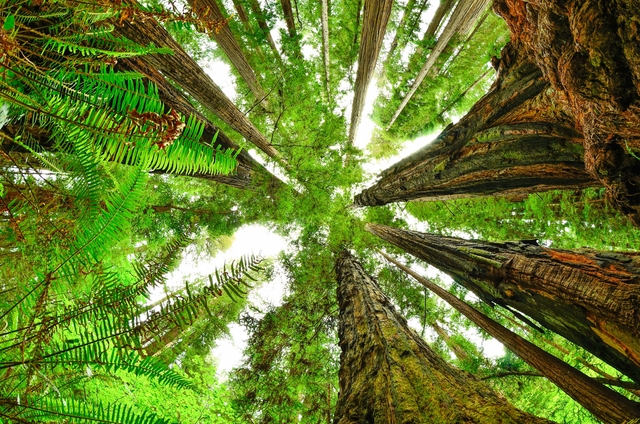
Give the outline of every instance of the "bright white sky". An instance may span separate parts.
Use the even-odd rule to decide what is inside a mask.
[[[288,247],[288,241],[261,225],[248,225],[240,228],[236,233],[231,248],[208,260],[195,261],[194,255],[187,255],[177,270],[172,274],[170,284],[181,285],[184,280],[210,274],[214,268],[251,253],[258,254],[267,258],[275,258]],[[217,372],[219,380],[225,380],[230,371],[241,364],[243,360],[242,352],[246,346],[248,336],[243,327],[237,324],[230,324],[230,336],[219,340],[211,355],[217,363]],[[281,272],[275,272],[275,280],[264,284],[250,295],[249,301],[261,309],[269,305],[277,306],[283,301],[285,282]],[[407,142],[398,156],[380,161],[373,161],[364,165],[365,171],[371,176],[371,180],[364,183],[356,191],[368,186],[374,181],[377,173],[429,143],[434,139],[437,134]],[[229,65],[219,60],[212,60],[207,63],[201,64],[215,82],[232,101],[236,100],[235,78],[232,74]],[[369,117],[373,109],[373,103],[378,94],[377,82],[374,78],[369,85],[362,119],[354,145],[364,150],[369,142],[375,126]],[[483,348],[485,355],[494,358],[504,355],[504,346],[495,340],[482,341],[477,331],[469,330],[467,336]],[[450,278],[432,267],[418,268],[414,266],[414,270],[428,277],[438,276],[447,284],[451,284]],[[422,18],[420,32],[424,31],[438,6],[434,3]],[[416,231],[426,230],[425,225],[404,212],[403,216]],[[339,101],[345,109],[345,116],[350,117],[352,99],[348,95]],[[280,28],[285,28],[284,22],[278,22],[272,33],[276,45],[280,47]],[[421,329],[419,322],[410,320],[408,324],[420,333]],[[319,53],[308,48],[302,52],[306,58]],[[286,181],[286,176],[279,170],[274,170],[277,175]],[[434,340],[434,334],[426,334],[427,339]],[[386,43],[390,43],[392,36],[388,34]],[[409,51],[403,53],[407,60]],[[259,158],[256,153],[250,151],[254,157]],[[459,234],[469,239],[469,234]],[[232,5],[228,5],[229,10],[233,10]]]

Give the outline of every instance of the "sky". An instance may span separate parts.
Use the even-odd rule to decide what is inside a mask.
[[[178,285],[185,279],[208,275],[213,268],[238,259],[244,255],[256,254],[268,258],[277,258],[279,254],[289,248],[286,240],[269,229],[259,225],[248,225],[240,228],[234,236],[234,241],[229,249],[212,258],[197,261],[193,255],[186,255],[179,267],[170,278],[170,283]],[[220,381],[226,380],[228,373],[235,367],[241,365],[248,338],[246,330],[240,325],[233,323],[229,325],[230,335],[218,340],[211,356],[217,365],[217,376]],[[364,170],[371,178],[352,190],[360,191],[374,182],[378,173],[400,159],[409,155],[433,141],[437,134],[434,134],[406,142],[401,152],[392,158],[364,163]],[[269,305],[276,306],[280,305],[285,294],[285,283],[282,272],[275,272],[273,281],[264,284],[250,294],[249,302],[261,309]],[[376,125],[370,119],[374,101],[378,94],[377,80],[373,79],[368,88],[362,119],[354,143],[356,147],[365,150]],[[230,66],[216,59],[201,64],[214,81],[232,101],[236,101],[235,78],[232,74]],[[482,341],[477,331],[468,330],[466,336],[484,349],[485,355],[494,358],[504,355],[504,347],[496,340]],[[448,284],[452,283],[449,277],[432,267],[420,268],[414,266],[414,270],[430,278],[437,276]],[[434,2],[422,19],[420,32],[424,32],[437,6]],[[338,101],[341,107],[345,108],[345,116],[350,117],[352,98],[349,93]],[[403,216],[415,230],[426,231],[425,225],[404,212]],[[276,46],[280,46],[280,28],[285,29],[285,22],[278,22],[272,33]],[[286,175],[272,164],[268,169],[287,183]],[[312,49],[303,49],[303,56],[308,57],[319,54]],[[417,331],[421,331],[420,323],[409,319],[409,325]],[[266,163],[254,150],[248,150],[260,163]],[[427,340],[435,341],[435,334],[426,333]],[[385,42],[390,43],[393,35],[388,33]],[[469,239],[471,235],[459,235]],[[233,6],[230,4],[226,6],[232,10]]]

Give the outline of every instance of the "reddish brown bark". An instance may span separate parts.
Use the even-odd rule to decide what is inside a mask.
[[[132,22],[125,22],[120,26],[116,27],[116,32],[142,45],[147,46],[152,43],[158,47],[166,47],[172,50],[174,54],[157,54],[141,56],[141,60],[175,82],[179,86],[191,95],[204,107],[209,110],[269,156],[283,163],[286,163],[280,154],[250,121],[233,103],[211,79],[207,74],[180,46],[162,26],[152,19],[137,19]]]
[[[411,276],[454,308],[503,344],[527,363],[546,377],[571,397],[605,423],[620,423],[640,418],[640,404],[631,401],[572,367],[501,325],[468,305],[445,290],[414,272],[386,254],[382,253],[385,258]]]
[[[297,33],[295,25],[295,21],[292,6],[290,0],[280,0],[284,16],[289,34],[289,36],[293,38],[296,37]]]
[[[223,25],[210,34],[223,51],[246,84],[256,99],[265,109],[269,109],[265,93],[258,80],[250,64],[228,25]],[[189,0],[189,4],[193,7],[200,18],[206,20],[223,21],[227,19],[227,13],[218,4],[216,0]]]
[[[365,0],[363,15],[362,32],[360,42],[360,48],[358,62],[358,67],[354,91],[354,98],[352,106],[351,120],[349,134],[349,145],[354,142],[364,106],[364,103],[369,84],[373,75],[391,13],[393,4],[393,0]]]
[[[467,142],[472,138],[466,131],[471,121],[481,122],[489,100],[500,97],[502,92],[520,84],[516,73],[524,62],[534,67],[541,90],[531,96],[526,104],[506,103],[500,112],[505,116],[493,116],[494,120],[509,124],[535,122],[565,126],[580,134],[579,142],[583,145],[585,169],[594,181],[607,188],[607,198],[636,224],[640,226],[640,162],[634,152],[640,150],[640,48],[638,44],[640,5],[639,0],[555,0],[545,1],[499,0],[494,2],[494,9],[506,20],[511,32],[511,41],[503,51],[499,65],[501,70],[496,82],[487,96],[480,100],[460,124],[446,130],[440,138],[457,138],[450,145]],[[406,160],[391,169],[402,179]],[[497,124],[485,120],[475,131],[485,131]],[[420,192],[407,198],[425,197]],[[448,156],[459,154],[453,147]],[[431,172],[433,168],[428,167],[424,172]]]
[[[557,0],[526,2],[522,0],[500,0],[494,2],[494,8],[506,21],[510,29],[512,43],[535,61],[552,87],[563,94],[559,99],[571,112],[575,127],[584,134],[585,157],[586,169],[606,187],[608,199],[631,218],[636,225],[640,225],[640,161],[629,154],[629,149],[640,149],[640,50],[639,38],[640,4],[639,0]]]
[[[488,243],[433,235],[370,224],[367,229],[374,234],[448,273],[458,282],[490,304],[494,303],[517,310],[555,332],[584,348],[636,381],[640,382],[640,277],[640,254],[604,252],[585,250],[573,251],[548,249],[531,242]]]
[[[340,391],[333,423],[414,423],[457,422],[492,423],[501,422],[544,423],[548,421],[517,410],[475,378],[452,367],[427,346],[424,340],[408,327],[405,320],[396,312],[389,299],[382,293],[374,280],[365,273],[362,266],[346,250],[339,255],[336,266],[340,312],[339,336],[341,350]]]
[[[512,45],[507,45],[502,53],[496,81],[489,92],[456,124],[446,128],[433,143],[382,172],[380,180],[374,185],[355,197],[354,203],[362,207],[416,199],[431,200],[493,195],[498,194],[509,196],[528,194],[535,191],[592,186],[600,184],[584,168],[582,142],[582,134],[575,128],[567,110],[558,104],[560,94],[548,85],[538,67]]]

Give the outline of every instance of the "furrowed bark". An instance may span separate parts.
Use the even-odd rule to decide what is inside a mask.
[[[228,25],[223,25],[214,31],[212,31],[210,35],[216,42],[224,52],[247,85],[254,96],[261,104],[265,109],[269,109],[268,101],[265,98],[265,93],[258,80],[255,73]],[[227,19],[227,14],[218,4],[216,0],[189,0],[189,3],[201,19],[207,20],[224,21]]]
[[[388,124],[387,131],[392,126],[405,107],[411,99],[441,54],[449,44],[455,35],[462,35],[466,34],[470,31],[473,24],[488,7],[490,0],[460,0],[444,30],[438,39],[436,44],[418,74],[410,90],[405,96]]]
[[[373,75],[380,51],[386,29],[391,13],[393,4],[393,0],[365,0],[364,6],[362,30],[358,63],[358,67],[355,84],[348,144],[352,145],[355,139],[358,127],[360,122],[365,99],[370,82]]]
[[[575,129],[566,109],[558,105],[559,94],[544,80],[538,67],[509,44],[502,52],[497,78],[491,89],[457,124],[448,126],[434,142],[382,172],[378,182],[355,197],[354,204],[358,206],[376,206],[398,201],[447,199],[493,195],[524,195],[537,191],[564,188],[577,188],[600,185],[585,171],[582,150],[582,134]]]
[[[542,247],[533,242],[514,242],[494,243],[473,241],[433,235],[370,224],[368,231],[448,273],[460,284],[472,291],[485,302],[515,309],[585,349],[636,381],[640,381],[640,253],[601,252],[588,250],[555,250]]]
[[[493,423],[497,422],[512,423],[548,423],[548,421],[520,411],[495,394],[489,387],[471,376],[452,367],[427,346],[425,341],[406,325],[406,320],[397,313],[388,298],[382,293],[374,280],[365,273],[362,266],[345,250],[339,256],[336,266],[340,312],[339,336],[341,350],[340,391],[333,423],[441,423],[460,422]]]
[[[328,98],[330,98],[330,55],[329,48],[330,50],[329,32],[328,15],[329,17],[328,6],[328,0],[322,0],[321,11],[322,30],[323,48],[323,61],[325,73],[325,88]]]
[[[505,19],[510,29],[512,42],[525,54],[529,55],[541,69],[546,80],[557,90],[562,93],[561,102],[571,110],[576,126],[584,135],[586,169],[606,187],[608,199],[640,227],[640,161],[630,153],[640,149],[640,55],[639,38],[640,4],[639,0],[557,0],[526,2],[522,0],[496,0],[493,9]]]
[[[132,22],[125,21],[121,26],[116,26],[115,32],[128,38],[137,43],[146,46],[152,43],[158,47],[166,47],[172,50],[173,54],[160,55],[156,54],[141,56],[143,61],[172,80],[185,91],[192,95],[196,100],[252,143],[266,154],[282,163],[286,163],[280,154],[241,111],[230,100],[199,65],[192,59],[157,21],[150,19],[137,19]]]
[[[382,252],[382,256],[418,281],[422,285],[434,293],[478,326],[502,343],[527,363],[555,384],[562,390],[605,423],[620,423],[640,418],[640,404],[633,402],[616,392],[604,386],[599,382],[591,378],[494,321],[443,289]]]
[[[187,99],[170,84],[166,80],[163,75],[143,61],[140,57],[121,59],[118,66],[135,71],[143,75],[156,85],[161,100],[167,107],[175,110],[186,116],[193,115],[206,124],[201,142],[215,146],[219,145],[224,149],[230,148],[236,151],[240,148],[221,130],[203,116],[189,103]],[[237,157],[238,165],[235,175],[219,176],[193,175],[194,177],[208,179],[239,188],[247,188],[255,185],[255,173],[262,175],[262,179],[269,180],[269,185],[280,186],[285,184],[272,174],[246,152],[243,149]],[[214,137],[216,141],[212,144]]]

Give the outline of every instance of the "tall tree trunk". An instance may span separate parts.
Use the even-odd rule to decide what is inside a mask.
[[[289,35],[290,37],[295,38],[297,35],[295,24],[295,20],[292,8],[291,1],[289,0],[280,0]]]
[[[473,24],[488,7],[490,0],[460,0],[446,26],[426,61],[419,72],[410,90],[405,96],[388,124],[387,131],[391,127],[415,93],[442,53],[452,40],[455,35],[462,35],[466,34],[470,31]]]
[[[349,134],[349,145],[353,144],[361,118],[363,108],[369,84],[373,75],[380,51],[388,22],[391,14],[393,4],[393,0],[365,0],[364,6],[362,30],[358,63],[358,67],[354,91],[354,98],[352,106],[351,120]]]
[[[349,56],[349,61],[350,65],[348,73],[348,79],[350,84],[353,84],[353,66],[355,63],[355,55],[358,44],[360,32],[359,28],[361,24],[362,2],[364,0],[357,0],[357,11],[355,20],[355,24],[356,24],[350,51]]]
[[[640,52],[637,23],[640,19],[640,3],[636,0],[553,0],[532,3],[521,0],[496,0],[493,7],[506,21],[510,29],[512,42],[538,65],[546,78],[555,89],[562,92],[561,102],[570,108],[576,125],[585,135],[585,168],[606,187],[608,199],[640,227],[640,161],[629,152],[640,150]]]
[[[398,262],[386,254],[382,253],[385,258],[411,276],[454,308],[503,344],[527,363],[546,377],[576,401],[605,423],[619,423],[640,418],[640,404],[631,401],[614,391],[608,388],[506,328],[468,305],[445,290],[414,272],[409,268]]]
[[[229,59],[256,99],[265,109],[269,109],[268,102],[265,93],[258,80],[255,73],[228,25],[225,24],[211,32],[210,36],[214,39]],[[227,18],[227,14],[218,4],[216,0],[189,0],[189,3],[200,18],[204,20],[225,21]]]
[[[238,0],[233,0],[234,8],[240,19],[246,32],[251,33],[253,32],[253,29],[246,11],[243,4]]]
[[[365,273],[362,266],[345,250],[339,256],[336,266],[340,312],[339,334],[341,351],[341,364],[339,373],[340,391],[333,423],[401,423],[462,422],[486,423],[507,422],[548,423],[547,420],[535,417],[516,409],[475,378],[452,367],[427,346],[425,341],[407,326],[406,320],[397,313],[388,298],[382,293],[374,280]]]
[[[512,45],[507,45],[502,52],[497,78],[489,92],[457,123],[446,128],[434,142],[382,172],[378,182],[355,197],[354,204],[361,206],[371,206],[416,199],[431,200],[483,196],[498,194],[511,195],[525,195],[535,191],[565,188],[578,188],[598,185],[597,181],[584,170],[582,147],[582,134],[575,128],[566,108],[561,107],[558,93],[544,80],[538,67]]]
[[[383,69],[389,63],[395,51],[398,46],[400,38],[403,36],[409,17],[413,12],[414,5],[416,0],[409,0],[405,6],[402,17],[399,23],[395,33],[394,38],[389,48],[389,50],[385,60],[383,62]],[[426,3],[426,1],[422,1],[423,8]],[[418,14],[422,13],[422,7],[418,13]]]
[[[435,331],[438,335],[445,343],[448,348],[455,354],[457,359],[461,361],[469,360],[469,356],[460,345],[454,342],[449,335],[445,330],[437,321],[438,320],[434,320],[428,323]]]
[[[418,45],[415,51],[412,55],[409,61],[409,69],[413,69],[418,64],[423,62],[425,58],[423,57],[425,48],[427,45],[432,46],[435,41],[435,37],[437,30],[441,25],[445,17],[448,16],[458,0],[440,0],[438,7],[424,34],[422,36],[420,45]]]
[[[609,2],[598,0],[584,0],[532,2],[521,0],[495,0],[494,8],[506,21],[510,29],[511,40],[501,54],[498,78],[491,91],[476,104],[465,118],[442,134],[436,147],[423,149],[427,162],[434,152],[448,146],[444,139],[450,139],[448,156],[456,156],[458,148],[470,140],[473,134],[496,126],[498,120],[510,124],[539,121],[571,128],[582,135],[585,168],[592,178],[607,189],[607,199],[640,227],[640,162],[633,152],[640,150],[640,51],[635,40],[640,13],[639,0],[616,0]],[[537,93],[531,92],[531,100],[525,104],[503,96],[525,79],[536,78]],[[417,155],[396,165],[385,173],[387,183],[395,179],[398,187],[404,184],[402,175],[408,172],[406,165],[411,162],[418,168],[421,160]],[[486,106],[501,96],[504,101],[501,108],[493,111]],[[424,197],[417,189],[416,196],[408,195],[406,199]],[[535,68],[522,73],[524,63]],[[426,167],[423,172],[433,172],[433,167]],[[501,118],[495,111],[505,114]]]
[[[532,242],[512,242],[498,243],[480,242],[433,235],[370,224],[367,230],[451,275],[455,281],[472,291],[489,304],[495,303],[521,312],[544,326],[582,347],[636,381],[640,382],[640,272],[640,254],[604,252],[585,250],[572,251],[547,249]]]
[[[207,74],[180,46],[162,26],[152,19],[136,19],[131,22],[126,21],[120,26],[116,26],[116,32],[144,46],[152,43],[158,47],[166,47],[172,50],[174,54],[157,54],[141,56],[142,60],[168,77],[184,90],[193,96],[196,100],[269,156],[282,163],[286,163],[280,154],[250,121],[231,101],[211,79]]]
[[[186,116],[193,115],[206,124],[200,141],[215,147],[219,146],[224,150],[231,148],[236,152],[239,148],[225,133],[203,116],[189,103],[187,99],[166,80],[162,74],[149,65],[139,57],[121,59],[118,66],[141,73],[158,87],[159,97],[166,106],[179,112]],[[239,188],[246,188],[252,185],[257,186],[255,179],[257,173],[261,175],[271,183],[279,187],[284,184],[244,150],[236,157],[238,164],[235,175],[220,175],[216,176],[194,175],[195,177],[208,179]]]
[[[261,29],[271,49],[279,62],[282,62],[282,58],[278,49],[271,35],[269,27],[265,19],[265,15],[260,6],[257,0],[248,0],[252,11],[258,23],[259,28]]]
[[[321,8],[322,34],[323,44],[323,61],[325,73],[325,89],[327,94],[327,98],[330,99],[330,54],[329,27],[328,18],[329,14],[328,9],[328,0],[321,0],[322,3]]]

